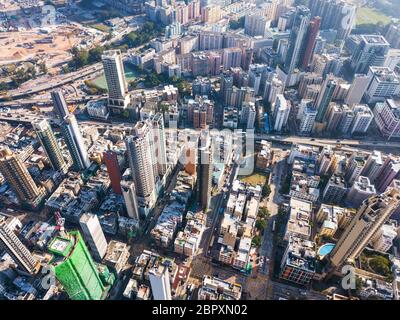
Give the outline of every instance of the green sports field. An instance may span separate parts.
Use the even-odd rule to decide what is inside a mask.
[[[391,19],[390,17],[374,9],[366,7],[362,7],[357,10],[357,14],[356,25],[373,24],[377,24],[380,22],[386,25],[386,24],[390,23]]]

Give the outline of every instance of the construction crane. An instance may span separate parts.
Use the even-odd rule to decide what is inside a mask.
[[[74,104],[69,104],[68,107],[68,109],[70,113],[74,113],[74,111],[75,111],[77,106]]]

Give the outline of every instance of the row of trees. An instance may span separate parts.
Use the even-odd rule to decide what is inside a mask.
[[[6,91],[10,89],[9,86],[9,84],[7,82],[3,81],[1,82],[0,83],[0,92],[2,91]]]
[[[134,31],[129,33],[118,43],[112,47],[124,51],[128,48],[136,47],[147,43],[153,38],[159,35],[161,30],[152,22],[146,22],[143,26],[139,31]],[[75,47],[71,51],[73,57],[69,64],[68,63],[68,68],[64,68],[64,72],[67,72],[81,68],[87,65],[101,61],[101,56],[105,50],[107,50],[111,48],[111,46],[97,46],[89,50],[85,49],[79,49]],[[153,78],[149,78],[148,81],[152,84],[158,82]]]
[[[262,242],[262,239],[260,235],[257,235],[253,237],[252,241],[252,245],[256,247],[260,247]]]
[[[244,16],[236,20],[231,20],[229,21],[229,25],[230,29],[236,30],[242,28],[244,28],[245,22],[245,18]]]
[[[75,47],[71,50],[73,57],[69,64],[68,63],[69,70],[74,69],[78,69],[87,65],[101,61],[101,55],[103,54],[104,50],[108,49],[108,47],[97,46],[89,50],[83,49],[79,49]]]
[[[0,82],[0,91],[5,91],[16,88],[26,81],[33,79],[39,74],[47,74],[47,67],[45,61],[41,61],[37,62],[33,62],[25,63],[21,66],[18,67],[16,64],[11,64],[1,67],[1,76],[8,77],[12,80],[9,82],[4,81]]]
[[[122,16],[118,11],[106,6],[107,5],[102,6],[100,10],[96,7],[93,4],[94,0],[81,0],[79,4],[82,7],[86,9],[96,9],[97,16],[99,21],[105,20]]]
[[[146,87],[153,87],[157,86],[161,84],[171,84],[177,87],[180,94],[184,96],[186,95],[190,95],[191,93],[191,86],[189,82],[181,78],[175,77],[169,78],[167,75],[163,74],[157,74],[153,72],[150,72],[145,75],[144,79],[144,83]]]
[[[365,267],[369,268],[372,271],[382,276],[386,277],[387,281],[389,282],[393,281],[393,275],[391,271],[392,267],[392,263],[391,262],[387,257],[376,252],[371,250],[364,250],[360,257],[361,264]]]
[[[252,238],[252,244],[257,247],[261,246],[262,240],[262,235],[264,231],[267,226],[268,220],[270,216],[270,213],[267,208],[264,207],[260,208],[257,215],[257,219],[255,225],[255,227],[259,233],[259,234]]]
[[[288,212],[282,207],[281,206],[278,210],[278,214],[276,215],[275,222],[275,229],[273,237],[275,245],[280,246],[284,245],[283,234],[282,235],[284,229],[285,231],[285,227],[288,219]]]
[[[292,176],[291,172],[289,171],[285,178],[284,182],[282,183],[280,191],[281,194],[289,194],[290,190],[290,188]]]
[[[33,66],[29,66],[29,67],[25,69],[23,68],[19,68],[11,78],[14,84],[18,86],[24,82],[25,82],[36,77],[36,68]]]
[[[161,30],[161,28],[154,23],[149,21],[142,26],[139,31],[133,31],[129,33],[125,36],[120,44],[127,44],[129,48],[131,48],[139,46],[147,43],[152,39],[156,37],[160,34]]]
[[[264,197],[268,197],[270,195],[271,191],[270,184],[269,186],[268,179],[269,181],[268,177],[262,189],[262,196]]]
[[[94,83],[91,81],[86,80],[85,83],[85,84],[87,88],[86,90],[88,94],[92,95],[96,95],[103,94],[107,93],[107,89],[102,88],[98,86]]]

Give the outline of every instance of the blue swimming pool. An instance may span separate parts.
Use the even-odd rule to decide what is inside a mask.
[[[318,255],[323,256],[327,255],[328,254],[332,251],[335,246],[336,245],[332,243],[328,243],[320,247],[318,251]]]

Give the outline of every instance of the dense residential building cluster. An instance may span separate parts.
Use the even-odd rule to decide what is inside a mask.
[[[364,249],[384,255],[392,248],[398,235],[398,191],[395,178],[398,172],[394,165],[396,157],[377,151],[355,151],[349,152],[334,150],[329,147],[321,147],[320,150],[312,147],[299,145],[291,148],[287,160],[291,173],[289,188],[287,194],[289,201],[287,207],[281,209],[287,214],[287,219],[284,237],[286,244],[280,267],[280,278],[306,286],[314,280],[328,279],[334,274],[340,271],[343,265],[354,262],[365,257]],[[389,282],[371,270],[365,271],[365,262],[361,262],[361,267],[355,271],[362,282],[363,288],[360,294],[361,299],[367,299],[371,295],[377,294],[385,299],[392,299],[393,293]],[[300,192],[310,187],[310,180],[313,176],[320,184],[323,177],[325,186],[321,194],[316,192],[314,198],[309,197],[310,193]],[[304,180],[297,181],[300,172],[302,172]],[[386,256],[387,262],[392,259]]]
[[[181,254],[189,256],[197,255],[198,251],[205,227],[204,215],[201,213],[194,214],[189,211],[186,215],[186,225],[183,231],[178,232],[174,242],[174,251]]]
[[[261,186],[253,187],[244,185],[236,179],[233,183],[224,214],[220,227],[220,233],[218,242],[222,244],[219,254],[219,260],[224,263],[230,265],[238,269],[245,269],[250,261],[252,253],[252,247],[251,243],[254,232],[255,223],[257,215],[261,193]]]
[[[57,1],[54,20],[44,23],[44,1],[3,1],[0,7],[0,53],[12,52],[12,62],[4,58],[0,70],[0,300],[223,300],[264,299],[400,300],[400,23],[393,18],[386,24],[359,24],[360,9],[380,13],[375,1],[319,0],[296,1],[292,0],[241,1],[225,0],[104,0],[87,3]],[[350,269],[355,288],[342,285],[346,271]],[[80,19],[97,21],[85,28]],[[51,270],[51,285],[46,285],[47,270]]]

